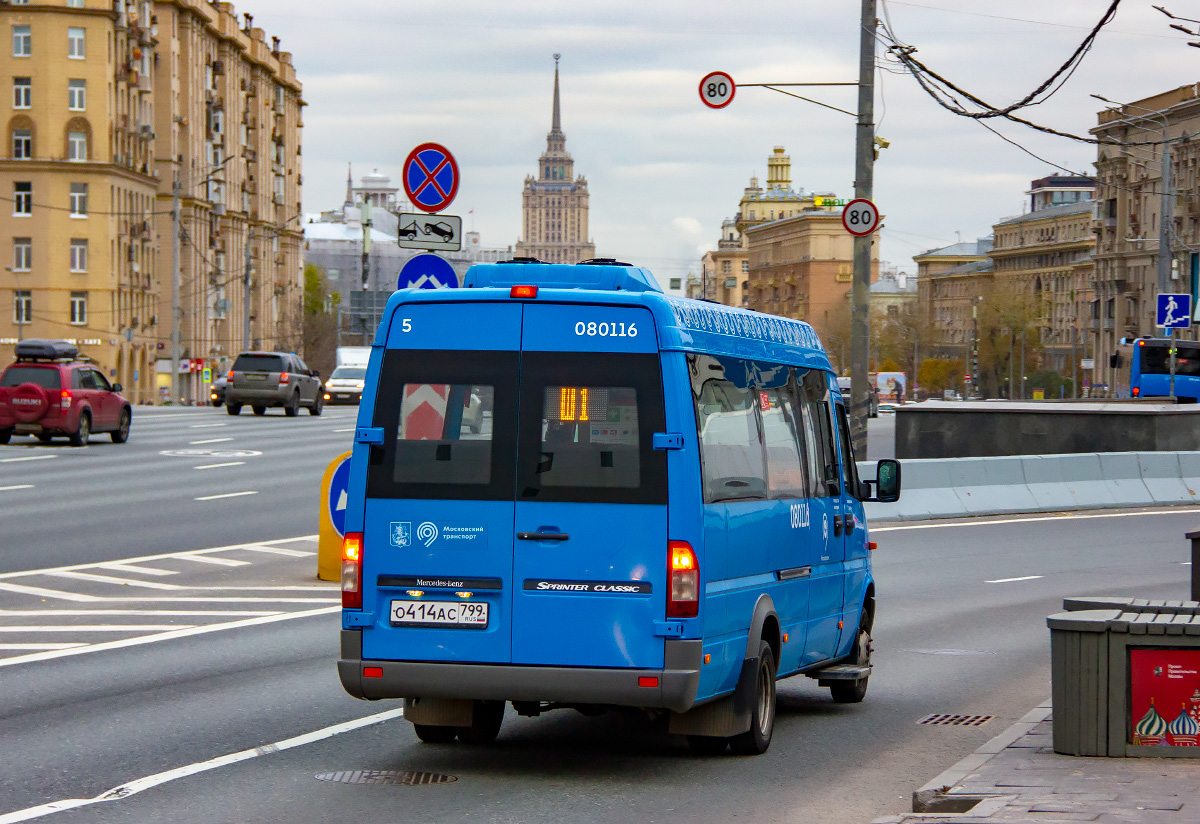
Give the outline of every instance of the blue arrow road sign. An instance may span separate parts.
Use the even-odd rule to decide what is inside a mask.
[[[327,502],[331,522],[339,536],[344,536],[346,515],[348,488],[351,462],[348,455],[336,469],[330,483]]]
[[[1157,299],[1156,326],[1166,328],[1188,328],[1191,324],[1191,294],[1158,294]]]
[[[421,254],[410,259],[400,270],[397,289],[414,288],[428,289],[441,288],[459,288],[458,278],[451,264],[444,259],[434,254]]]

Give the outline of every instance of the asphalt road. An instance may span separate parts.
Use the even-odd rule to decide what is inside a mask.
[[[338,455],[350,449],[357,406],[327,407],[319,418],[302,411],[298,417],[288,418],[277,408],[258,418],[247,409],[237,418],[213,407],[135,407],[129,441],[118,446],[105,434],[93,434],[87,447],[73,448],[63,438],[44,445],[32,437],[14,437],[8,446],[0,446],[0,510],[4,523],[0,538],[0,572],[82,563],[316,533],[319,481],[326,467]]]
[[[527,720],[510,713],[495,747],[419,744],[408,723],[394,716],[397,702],[363,703],[345,696],[335,674],[338,621],[333,586],[313,582],[312,541],[284,541],[196,553],[194,548],[235,543],[188,526],[222,519],[255,542],[311,533],[311,491],[284,476],[325,463],[347,443],[335,420],[234,420],[196,410],[146,433],[145,455],[159,481],[137,486],[152,502],[125,508],[101,534],[94,564],[67,578],[45,569],[48,541],[31,548],[9,537],[10,499],[5,499],[4,564],[25,572],[0,578],[0,719],[0,824],[42,816],[69,822],[254,821],[321,822],[340,820],[436,822],[469,821],[821,822],[855,824],[908,809],[910,792],[1050,696],[1047,615],[1058,610],[1063,596],[1095,594],[1185,598],[1188,578],[1186,532],[1195,526],[1200,510],[1048,516],[882,526],[873,530],[878,596],[875,669],[867,699],[861,706],[836,705],[808,678],[781,682],[775,743],[765,756],[699,758],[637,716],[584,717],[566,710]],[[211,476],[187,462],[163,465],[158,451],[221,435],[263,452],[255,475]],[[458,780],[434,786],[379,786],[316,780],[316,775],[358,770],[397,770],[453,776]],[[917,722],[935,712],[993,716],[978,727],[923,726]],[[249,503],[227,498],[213,514],[194,497],[262,487]],[[110,446],[61,457],[59,467],[99,465]],[[107,484],[81,503],[96,517],[106,510]],[[38,805],[110,797],[61,813]],[[170,557],[113,564],[151,547]],[[190,431],[192,416],[231,427]],[[53,486],[53,475],[29,475],[37,490]],[[39,653],[14,645],[63,644]],[[104,622],[124,629],[94,630]]]

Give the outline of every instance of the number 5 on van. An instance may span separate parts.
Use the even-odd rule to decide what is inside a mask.
[[[865,502],[894,503],[900,494],[900,464],[880,460],[875,480],[860,480],[850,441],[846,408],[824,348],[811,327],[803,322],[665,295],[649,270],[621,264],[556,265],[524,262],[473,265],[453,298],[438,290],[393,293],[377,331],[355,433],[342,565],[341,683],[356,698],[405,700],[405,716],[421,741],[486,744],[498,737],[508,708],[526,717],[565,707],[592,712],[630,707],[660,720],[698,752],[763,753],[774,737],[776,680],[801,675],[815,679],[841,703],[862,702],[870,678],[875,594]]]

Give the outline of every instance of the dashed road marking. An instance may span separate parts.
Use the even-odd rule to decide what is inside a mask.
[[[316,553],[309,551],[294,550],[280,547],[271,547],[259,545],[248,545],[241,548],[247,551],[257,552],[295,557],[309,557],[315,555]]]
[[[30,484],[23,484],[19,485],[13,485],[0,487],[0,491],[11,491],[34,488],[34,485]]]
[[[208,424],[203,424],[193,425],[189,428],[206,428],[223,427],[227,425],[226,423],[212,423]]]
[[[123,586],[131,586],[163,590],[177,590],[185,588],[178,585],[131,579],[121,578],[76,571],[59,571],[45,574],[56,577],[75,579],[93,583],[102,583]]]
[[[136,574],[144,574],[154,576],[167,576],[179,574],[177,570],[168,570],[149,567],[129,565],[121,563],[105,563],[99,565],[99,568],[111,571]]]
[[[60,457],[55,454],[48,454],[46,455],[42,455],[26,456],[10,458],[0,459],[0,463],[21,462],[52,459]]]
[[[237,461],[233,462],[229,462],[196,466],[192,468],[198,470],[203,470],[244,465],[246,461]]]
[[[193,554],[178,555],[179,560],[189,561],[198,563],[233,567],[250,565],[251,562],[234,559],[212,557],[207,555]]]
[[[113,624],[111,625],[65,625],[61,626],[49,625],[22,625],[0,626],[0,632],[17,634],[26,633],[65,633],[82,632],[86,633],[109,632],[132,632],[143,631],[158,632],[192,628],[194,625],[150,624]]]
[[[52,598],[71,601],[98,601],[103,599],[99,597],[85,594],[10,583],[0,582],[0,590],[44,598]]]
[[[962,527],[972,527],[1024,523],[1109,518],[1119,518],[1143,516],[1160,516],[1166,514],[1191,514],[1200,513],[1200,508],[1191,507],[1187,508],[1166,507],[1159,509],[1126,512],[1078,513],[1063,513],[1044,516],[989,519],[985,517],[971,520],[928,523],[917,523],[888,526],[870,527],[871,533]]]
[[[216,443],[233,441],[235,439],[231,437],[226,437],[220,438],[205,439],[190,441],[188,445],[198,445]]]
[[[985,581],[985,583],[995,584],[996,583],[1006,583],[1040,579],[1044,577],[1040,575],[1032,575],[1030,576],[1026,576],[998,579]]]
[[[352,428],[341,428],[332,430],[333,433],[343,433],[354,432],[356,428],[350,427]]]
[[[206,501],[245,496],[253,495],[259,493],[256,491],[241,491],[243,492],[228,493],[197,497],[193,500],[200,501]]]

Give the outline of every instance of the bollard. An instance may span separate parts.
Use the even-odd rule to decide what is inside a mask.
[[[1190,597],[1192,601],[1200,601],[1200,569],[1197,564],[1198,558],[1200,554],[1200,528],[1185,534],[1191,543],[1191,580]]]

